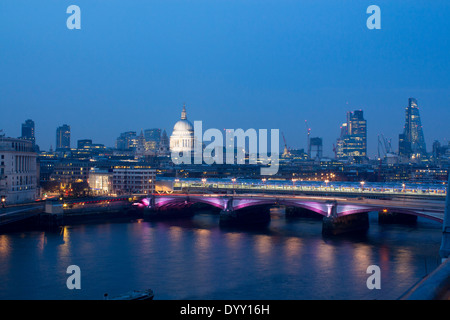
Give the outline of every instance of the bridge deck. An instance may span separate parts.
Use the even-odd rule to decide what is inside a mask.
[[[0,226],[6,225],[10,223],[16,222],[22,220],[27,219],[40,213],[43,211],[43,205],[35,205],[31,206],[22,206],[24,207],[17,206],[9,208],[5,208],[0,211]]]

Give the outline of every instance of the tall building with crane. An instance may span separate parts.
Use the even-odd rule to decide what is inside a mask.
[[[287,145],[287,143],[283,132],[282,131],[282,135],[284,143],[284,150],[282,156],[284,158],[289,157],[290,155],[290,151]]]

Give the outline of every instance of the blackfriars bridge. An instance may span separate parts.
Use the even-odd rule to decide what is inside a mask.
[[[428,218],[443,223],[445,205],[444,201],[408,199],[397,200],[354,198],[328,197],[295,196],[285,195],[242,194],[236,195],[204,194],[157,194],[150,197],[143,198],[140,202],[142,205],[152,209],[166,211],[171,209],[186,208],[196,203],[203,203],[219,209],[225,212],[230,212],[247,208],[265,206],[281,206],[302,208],[321,215],[325,217],[341,217],[354,214],[378,211],[386,213],[393,213],[391,212],[406,214]]]

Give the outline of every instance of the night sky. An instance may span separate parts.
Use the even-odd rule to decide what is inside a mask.
[[[378,133],[392,139],[394,151],[398,150],[398,134],[402,132],[404,124],[404,110],[411,96],[418,100],[428,151],[436,138],[446,144],[450,139],[450,1],[352,0],[330,1],[248,0],[43,0],[38,1],[2,0],[0,4],[0,127],[8,136],[17,137],[21,135],[21,124],[28,118],[35,120],[37,144],[43,149],[55,148],[56,127],[66,123],[72,127],[72,148],[78,139],[88,138],[111,147],[121,132],[159,127],[167,130],[169,136],[185,102],[189,121],[203,120],[203,128],[281,129],[290,147],[306,147],[305,119],[310,124],[312,137],[318,136],[324,139],[324,155],[332,156],[332,145],[338,137],[347,112],[361,108],[368,123],[368,150],[371,157],[376,155]],[[67,7],[74,4],[81,8],[81,30],[70,30],[66,28]],[[368,30],[366,8],[373,3],[381,8],[381,30]]]

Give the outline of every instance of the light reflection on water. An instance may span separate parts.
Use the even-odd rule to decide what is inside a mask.
[[[268,228],[258,230],[224,229],[219,227],[218,216],[205,212],[188,219],[155,222],[139,221],[65,226],[60,232],[29,231],[0,235],[0,299],[102,299],[106,291],[110,296],[136,289],[152,288],[156,294],[154,299],[396,299],[407,289],[437,266],[441,232],[440,224],[419,220],[418,226],[378,225],[375,217],[371,217],[371,225],[367,236],[321,237],[321,220],[301,219],[287,220],[276,211]],[[366,288],[367,267],[373,264],[379,265],[382,273],[382,290],[370,290]],[[81,268],[81,290],[69,290],[66,286],[66,268],[73,263]]]

